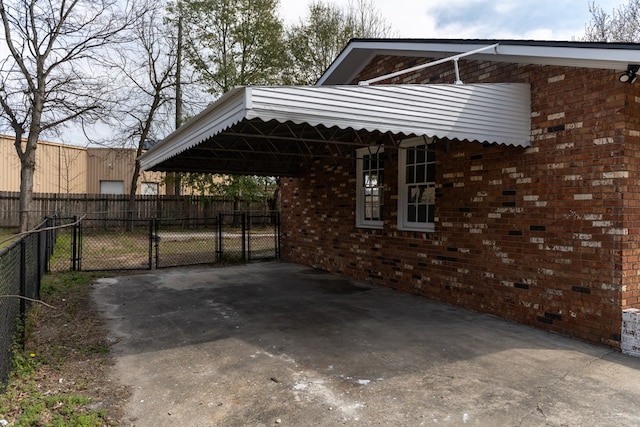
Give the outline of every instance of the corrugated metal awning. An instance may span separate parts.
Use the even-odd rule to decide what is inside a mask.
[[[530,139],[530,87],[525,84],[481,84],[453,85],[432,85],[316,86],[239,87],[229,92],[144,154],[140,159],[142,169],[171,171],[294,176],[310,161],[324,157],[349,157],[354,148],[390,141],[413,136],[423,136],[523,146],[528,146]]]

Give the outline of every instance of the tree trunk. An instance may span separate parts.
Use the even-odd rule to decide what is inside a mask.
[[[241,214],[239,210],[240,210],[240,202],[239,198],[235,197],[233,201],[233,216],[232,227],[239,227],[241,224]]]
[[[34,224],[33,189],[35,166],[35,157],[37,145],[37,136],[35,137],[30,134],[27,139],[27,143],[24,152],[20,155],[21,163],[20,190],[19,212],[20,228],[20,232],[27,232]],[[21,137],[16,136],[16,144],[22,144]]]
[[[140,173],[140,166],[138,161],[136,157],[135,164],[130,187],[128,204],[127,209],[127,220],[132,221],[135,219],[136,203],[136,197],[137,183]],[[129,226],[133,227],[133,222],[131,222],[130,222]],[[139,148],[137,151],[139,154],[141,151]]]

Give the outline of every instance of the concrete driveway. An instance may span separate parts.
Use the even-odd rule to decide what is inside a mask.
[[[115,340],[116,380],[133,387],[133,395],[127,407],[126,426],[332,426],[339,425],[374,426],[462,425],[477,426],[640,426],[640,361],[604,347],[596,346],[387,289],[370,286],[299,265],[275,262],[220,268],[177,269],[101,280],[95,286],[94,299],[107,318]]]

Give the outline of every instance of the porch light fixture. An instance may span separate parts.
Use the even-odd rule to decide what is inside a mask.
[[[619,82],[633,84],[637,79],[638,78],[637,74],[640,69],[640,65],[634,64],[629,64],[627,70],[619,75]]]

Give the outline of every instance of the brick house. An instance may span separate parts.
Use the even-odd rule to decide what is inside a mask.
[[[142,167],[155,170],[259,174],[281,176],[282,258],[511,320],[640,354],[640,331],[636,342],[640,296],[640,84],[633,84],[640,59],[640,44],[479,40],[394,40],[358,39],[352,40],[314,87],[239,88],[231,91],[140,158]]]

